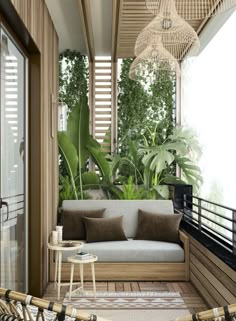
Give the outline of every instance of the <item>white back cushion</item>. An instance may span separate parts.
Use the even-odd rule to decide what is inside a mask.
[[[138,208],[148,212],[163,214],[174,214],[173,205],[172,200],[64,200],[62,206],[63,210],[89,210],[100,209],[105,208],[106,210],[103,217],[110,217],[123,216],[123,225],[126,236],[132,239],[136,234],[138,222]]]

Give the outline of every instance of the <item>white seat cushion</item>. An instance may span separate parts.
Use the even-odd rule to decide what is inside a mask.
[[[85,244],[82,250],[98,256],[98,262],[165,262],[184,262],[184,250],[179,244],[173,243],[153,241],[143,240],[136,240],[130,239],[127,241],[113,241],[105,242],[85,243]],[[67,257],[76,254],[76,252],[63,252],[63,261],[66,262],[67,261]]]

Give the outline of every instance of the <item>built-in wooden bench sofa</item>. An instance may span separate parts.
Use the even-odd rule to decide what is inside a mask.
[[[138,226],[138,210],[141,209],[151,213],[170,214],[174,213],[172,200],[100,200],[98,201],[92,200],[63,201],[63,210],[75,211],[78,210],[92,210],[105,208],[104,217],[108,217],[123,216],[123,225],[125,233],[129,240],[128,241],[85,243],[84,250],[94,254],[98,255],[98,261],[95,266],[96,270],[96,281],[148,281],[185,281],[189,280],[189,238],[183,231],[179,231],[180,244],[166,242],[133,240]],[[68,281],[70,277],[70,263],[67,262],[67,257],[75,253],[66,252],[66,256],[63,254],[62,273],[62,281]],[[55,266],[52,252],[50,255],[50,280],[54,281],[54,272]],[[84,271],[84,280],[91,280],[91,272],[88,266]],[[75,271],[75,279],[79,279],[79,271]]]

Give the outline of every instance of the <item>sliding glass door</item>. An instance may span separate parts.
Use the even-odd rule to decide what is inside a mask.
[[[14,290],[23,291],[27,291],[27,189],[26,168],[27,162],[27,134],[26,107],[27,103],[26,86],[27,79],[26,75],[27,65],[27,59],[14,41],[9,35],[2,25],[1,27],[1,62],[0,67],[1,71],[0,86],[1,101],[0,110],[0,193],[0,286]]]

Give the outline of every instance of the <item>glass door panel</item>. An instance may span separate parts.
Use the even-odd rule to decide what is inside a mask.
[[[27,286],[27,266],[26,227],[27,217],[25,197],[26,195],[25,162],[26,158],[25,147],[25,123],[26,97],[25,93],[26,58],[21,52],[3,28],[1,28],[1,80],[1,94],[0,119],[1,129],[0,136],[0,151],[1,155],[0,174],[0,286],[18,291],[25,291]]]

